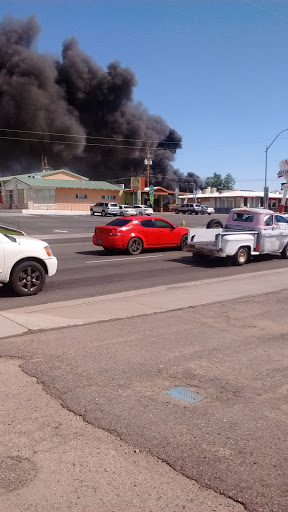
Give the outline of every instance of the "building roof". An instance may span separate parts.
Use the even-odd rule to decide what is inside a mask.
[[[83,176],[69,170],[65,169],[57,169],[59,170],[50,171],[46,171],[36,174],[38,175],[45,178],[47,176],[49,176],[57,174],[61,174],[66,173],[76,177],[77,178],[81,178],[81,180],[85,180],[89,181],[89,178]]]
[[[41,177],[30,178],[23,175],[22,176],[12,177],[12,179],[14,178],[34,188],[54,188],[77,189],[104,190],[122,190],[122,187],[115,185],[105,181],[76,180],[50,179],[49,180],[41,179]]]
[[[48,176],[54,175],[56,174],[67,173],[73,176],[75,176],[75,178],[79,178],[82,180],[89,181],[89,178],[83,176],[69,170],[65,169],[59,169],[57,170],[52,171],[32,172],[28,173],[19,175],[5,176],[0,176],[0,182],[5,182],[9,181],[14,178],[24,178],[22,177],[31,178],[29,177],[34,178],[34,177],[41,178]]]
[[[233,190],[231,191],[227,191],[212,193],[206,193],[204,194],[198,191],[197,194],[197,200],[199,199],[216,198],[221,197],[225,198],[234,197],[260,197],[260,198],[264,196],[264,192],[251,191],[241,190]],[[268,197],[275,198],[282,197],[283,194],[279,191],[280,192],[270,192]],[[182,198],[195,198],[194,194],[181,194],[180,192],[179,197]]]

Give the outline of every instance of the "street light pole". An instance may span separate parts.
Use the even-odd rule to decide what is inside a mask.
[[[266,145],[265,154],[265,170],[264,189],[264,198],[263,205],[267,210],[268,205],[268,201],[267,182],[267,154],[269,149],[273,144],[276,140],[283,132],[288,131],[288,128],[279,132],[275,138],[274,138],[270,144],[271,145]]]

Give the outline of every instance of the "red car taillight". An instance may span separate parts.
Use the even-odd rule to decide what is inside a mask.
[[[109,236],[117,236],[121,235],[121,232],[119,231],[111,231],[109,234]]]

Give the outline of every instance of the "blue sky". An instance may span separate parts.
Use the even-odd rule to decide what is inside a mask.
[[[112,60],[119,60],[123,66],[128,66],[135,72],[138,82],[134,95],[135,100],[142,102],[152,114],[161,115],[171,127],[175,128],[183,137],[183,149],[178,151],[175,166],[184,172],[193,171],[205,178],[215,171],[224,174],[230,171],[236,180],[236,188],[262,190],[264,183],[265,148],[281,130],[288,128],[287,103],[288,80],[287,49],[288,2],[283,0],[82,0],[0,0],[0,16],[10,13],[19,17],[35,14],[42,28],[38,43],[38,51],[56,55],[60,55],[63,40],[73,35],[77,37],[81,48],[105,68]],[[268,151],[268,184],[271,190],[279,189],[281,180],[277,180],[279,161],[288,157],[288,130],[280,136]]]

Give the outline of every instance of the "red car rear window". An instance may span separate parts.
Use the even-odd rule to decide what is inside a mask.
[[[107,225],[112,226],[119,227],[123,227],[130,223],[131,221],[131,219],[122,219],[118,218],[120,219],[116,219],[107,224]]]

